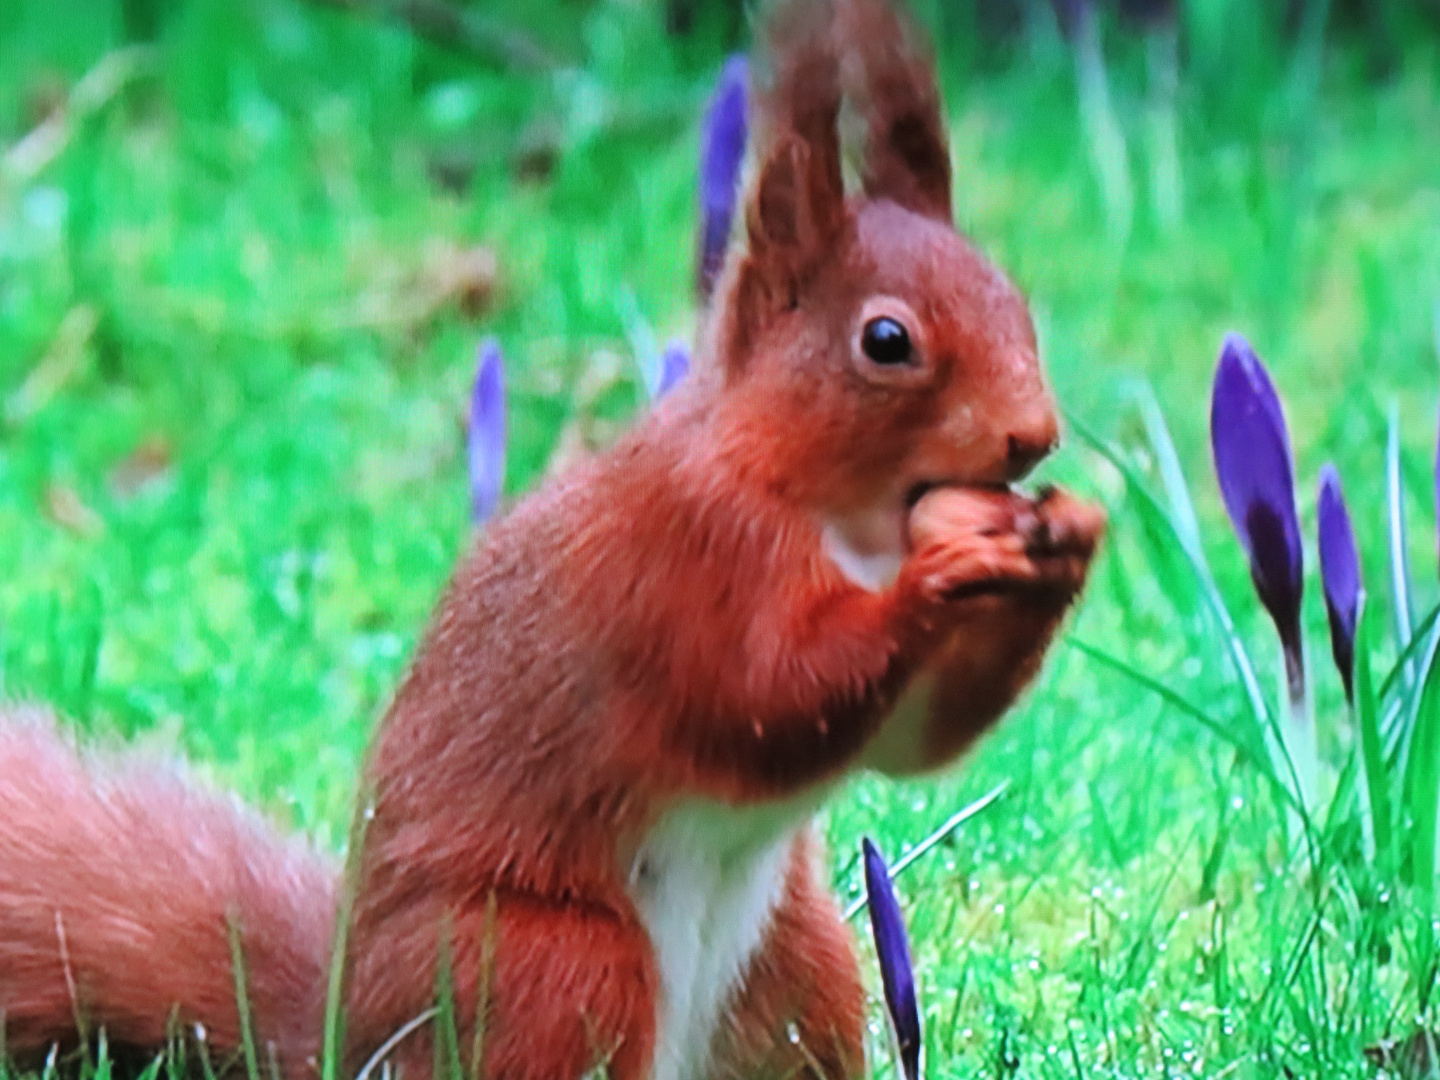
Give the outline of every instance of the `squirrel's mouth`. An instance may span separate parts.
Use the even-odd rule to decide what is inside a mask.
[[[944,480],[923,480],[913,483],[904,493],[904,503],[906,511],[913,510],[923,497],[931,491],[941,487],[952,486],[952,483]]]
[[[1000,493],[1021,494],[1033,498],[1019,486],[1007,483],[968,483],[952,477],[948,478],[921,480],[914,483],[904,490],[904,504],[907,511],[911,510],[930,492],[937,489],[950,487],[986,490]]]

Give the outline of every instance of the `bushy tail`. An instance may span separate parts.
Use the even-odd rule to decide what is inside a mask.
[[[103,1027],[109,1047],[149,1053],[164,1046],[177,1029],[194,1039],[199,1024],[214,1060],[243,1046],[231,948],[238,933],[255,1049],[263,1071],[273,1059],[287,1078],[303,1075],[318,1049],[338,878],[326,860],[301,845],[287,842],[235,801],[201,789],[172,769],[133,757],[102,761],[81,757],[43,718],[0,713],[0,1010],[9,1051],[22,1060],[76,1044],[81,1024],[91,1038]]]

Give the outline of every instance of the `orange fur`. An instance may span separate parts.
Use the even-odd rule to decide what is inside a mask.
[[[569,1080],[602,1063],[616,1079],[809,1071],[847,1077],[860,1070],[862,993],[846,930],[814,879],[802,818],[831,782],[864,765],[899,773],[943,765],[995,719],[1034,674],[1058,620],[1080,589],[1104,519],[1064,494],[1031,499],[1007,488],[1055,444],[1058,426],[1021,294],[950,226],[948,150],[931,68],[885,0],[794,0],[774,19],[744,246],[729,257],[691,376],[616,446],[542,488],[489,529],[458,569],[371,748],[364,789],[373,793],[347,958],[347,1065],[352,1071],[432,1002],[439,955],[449,942],[462,1057],[473,1043],[488,911],[494,910],[494,996],[483,1027],[486,1077]],[[0,824],[1,958],[18,957],[25,975],[0,995],[30,1047],[66,1033],[71,1009],[48,920],[61,909],[83,1004],[127,1042],[152,1043],[173,1003],[233,1046],[223,912],[239,905],[262,1027],[292,1077],[314,1051],[332,883],[327,871],[295,858],[219,803],[153,778],[94,778],[48,741],[12,741],[13,758],[0,758],[0,802],[20,824]],[[858,98],[869,118],[863,195],[843,191],[836,121],[843,92]],[[878,365],[863,351],[861,329],[876,316],[901,322],[915,347],[902,365]],[[672,916],[681,900],[723,920],[697,937],[716,970],[695,977]],[[423,1025],[391,1057],[414,1080],[429,1075],[434,1040]]]
[[[92,1033],[104,1027],[110,1047],[152,1051],[165,1043],[173,1014],[187,1036],[198,1021],[220,1056],[240,1045],[229,917],[238,921],[256,1040],[262,1053],[272,1044],[282,1068],[297,1076],[317,1049],[332,922],[335,876],[330,862],[295,842],[285,842],[234,800],[203,791],[169,768],[135,758],[88,765],[41,718],[11,716],[0,725],[0,1007],[10,1051],[32,1062],[55,1042],[73,1046],[75,1015],[82,1014]]]

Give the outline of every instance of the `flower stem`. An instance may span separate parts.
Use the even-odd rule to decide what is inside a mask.
[[[1318,809],[1318,753],[1313,710],[1306,682],[1303,641],[1296,635],[1296,640],[1282,644],[1284,679],[1283,695],[1288,708],[1284,710],[1287,721],[1283,729],[1285,749],[1293,766],[1297,800],[1312,814]]]

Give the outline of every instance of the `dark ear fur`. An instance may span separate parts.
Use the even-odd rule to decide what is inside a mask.
[[[837,123],[841,99],[840,68],[834,45],[832,5],[824,0],[800,0],[784,5],[768,27],[766,56],[771,66],[770,77],[758,100],[761,164],[746,205],[748,250],[738,266],[731,299],[733,325],[726,351],[727,367],[741,362],[754,332],[767,319],[793,306],[801,282],[831,255],[845,222],[845,201]]]
[[[716,345],[723,368],[732,375],[741,371],[759,328],[795,305],[802,282],[832,255],[847,223],[838,124],[842,93],[852,93],[868,123],[863,174],[866,196],[891,200],[913,212],[951,222],[951,177],[948,140],[932,61],[917,42],[914,33],[887,0],[781,0],[766,30],[764,54],[771,68],[756,102],[760,167],[746,204],[748,251],[737,261],[724,302],[717,306]]]
[[[868,123],[863,173],[864,192],[871,198],[887,198],[912,211],[950,223],[952,219],[950,165],[948,139],[932,58],[889,0],[844,0],[838,22],[842,38],[841,50],[847,61],[846,81]]]

